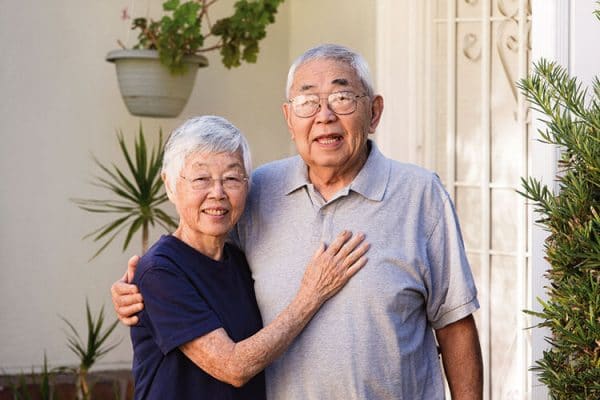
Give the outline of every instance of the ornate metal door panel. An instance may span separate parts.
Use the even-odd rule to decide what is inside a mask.
[[[528,36],[530,28],[531,7],[528,0],[430,0],[426,14],[431,22],[427,42],[431,59],[428,69],[431,112],[427,113],[432,120],[426,125],[431,126],[428,150],[433,155],[433,168],[439,173],[455,201],[462,226],[465,243],[477,282],[482,309],[477,314],[486,370],[486,399],[526,399],[528,380],[526,319],[521,310],[527,307],[527,219],[523,200],[515,191],[520,187],[520,176],[527,176],[528,136],[524,101],[513,82],[527,74],[530,53]]]

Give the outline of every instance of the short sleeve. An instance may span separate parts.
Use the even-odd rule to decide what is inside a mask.
[[[141,276],[138,285],[144,300],[144,309],[140,315],[140,322],[150,330],[156,343],[162,352],[166,354],[179,346],[221,327],[222,323],[217,316],[187,278],[174,268],[160,267],[152,267]]]
[[[438,181],[438,190],[439,217],[427,241],[427,255],[429,263],[430,280],[428,289],[429,293],[427,304],[427,316],[435,330],[457,321],[471,314],[479,308],[477,293],[469,263],[467,259],[459,224],[451,199]]]

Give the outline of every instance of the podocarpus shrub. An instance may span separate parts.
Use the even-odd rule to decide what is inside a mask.
[[[560,65],[542,60],[535,65],[532,75],[518,84],[534,108],[543,114],[545,128],[540,131],[541,140],[560,149],[556,190],[551,189],[534,178],[522,179],[523,195],[532,201],[537,220],[549,233],[545,243],[546,258],[550,266],[546,274],[548,281],[546,302],[541,300],[542,312],[530,312],[543,320],[537,326],[550,328],[551,336],[546,339],[551,346],[536,363],[534,368],[541,382],[547,386],[552,399],[569,400],[600,400],[600,136],[600,80],[596,78],[587,90]]]

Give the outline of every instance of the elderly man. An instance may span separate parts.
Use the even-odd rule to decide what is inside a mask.
[[[340,293],[328,303],[284,354],[267,369],[267,398],[280,400],[375,399],[431,400],[444,398],[444,386],[439,358],[440,354],[453,399],[480,399],[482,395],[482,364],[478,336],[472,314],[478,307],[476,292],[452,202],[434,173],[385,158],[367,136],[375,131],[383,111],[383,97],[374,94],[367,64],[361,56],[342,46],[321,45],[306,52],[295,61],[288,74],[287,101],[283,105],[283,114],[300,155],[268,164],[256,170],[245,213],[237,224],[236,239],[246,254],[255,282],[256,297],[265,324],[269,323],[291,299],[297,289],[312,249],[322,241],[329,241],[342,229],[365,232],[371,246],[368,263]],[[131,314],[142,307],[135,288],[123,282],[113,284],[113,301],[122,320],[132,324]]]

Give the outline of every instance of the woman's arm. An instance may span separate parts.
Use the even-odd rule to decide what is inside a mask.
[[[367,260],[364,256],[369,246],[363,242],[365,236],[361,234],[351,237],[351,232],[342,232],[326,250],[323,245],[317,251],[308,265],[302,280],[301,286],[296,296],[288,306],[268,325],[249,338],[236,343],[231,340],[222,327],[180,346],[184,354],[198,366],[215,378],[237,387],[241,386],[275,360],[291,343],[302,330],[325,301],[339,291],[358,270],[364,266]]]

